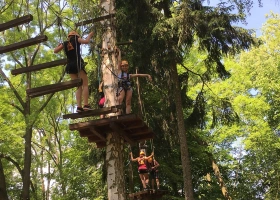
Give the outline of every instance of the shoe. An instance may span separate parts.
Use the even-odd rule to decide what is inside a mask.
[[[84,111],[85,110],[81,107],[77,107],[77,108],[76,112],[79,113]]]
[[[92,109],[90,105],[84,105],[83,110],[86,111],[91,110]]]

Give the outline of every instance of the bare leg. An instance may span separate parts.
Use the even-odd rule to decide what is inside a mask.
[[[82,95],[83,97],[84,105],[88,105],[89,92],[88,87],[88,79],[87,75],[84,70],[81,70],[79,74],[83,81]]]
[[[155,183],[153,178],[151,181],[152,188],[154,191],[154,185]]]
[[[146,184],[144,176],[144,174],[139,174],[140,179],[142,183],[144,189],[146,189]]]
[[[81,102],[82,88],[81,86],[77,88],[76,93],[76,97],[77,105],[78,107],[82,107]],[[78,75],[76,74],[70,74],[71,80],[77,79],[78,77]]]
[[[126,93],[126,114],[130,114],[131,112],[131,104],[132,94],[132,90],[128,90]]]
[[[119,95],[118,98],[118,105],[122,105],[125,95],[125,91],[123,90],[122,90]],[[121,114],[120,112],[119,114]]]
[[[159,190],[160,182],[159,184],[159,179],[157,177],[156,182],[158,191]]]
[[[149,186],[149,178],[148,173],[144,173],[146,174],[143,174],[146,186]]]

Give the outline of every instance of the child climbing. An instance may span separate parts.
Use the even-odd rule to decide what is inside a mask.
[[[54,49],[54,53],[57,53],[64,49],[65,53],[67,57],[66,74],[67,72],[70,76],[72,80],[79,78],[81,78],[83,82],[83,85],[79,87],[78,88],[76,92],[77,110],[77,112],[80,112],[90,110],[91,108],[88,103],[89,94],[88,85],[88,78],[87,74],[85,70],[85,65],[80,52],[80,45],[83,44],[88,44],[93,35],[93,32],[89,33],[89,34],[86,39],[82,39],[77,32],[73,31],[70,31],[68,35],[68,39],[62,43],[61,43]],[[82,108],[82,97],[83,99],[84,106]]]
[[[149,181],[148,170],[148,166],[146,165],[146,161],[150,158],[152,158],[154,154],[152,151],[152,154],[150,156],[146,157],[144,151],[141,151],[139,157],[135,158],[133,158],[133,154],[130,151],[131,161],[138,162],[138,171],[141,182],[143,186],[143,189],[146,190],[149,188]]]
[[[125,97],[126,109],[126,114],[132,113],[131,112],[131,106],[132,90],[131,79],[137,77],[146,77],[150,80],[148,81],[152,81],[152,77],[148,74],[129,74],[128,70],[129,68],[129,66],[128,61],[124,60],[122,60],[119,65],[118,74],[118,88],[117,93],[118,101],[119,105],[121,105]]]

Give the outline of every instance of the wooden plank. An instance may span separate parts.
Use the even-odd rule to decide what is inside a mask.
[[[102,16],[88,20],[86,20],[81,22],[75,23],[75,25],[76,27],[89,24],[92,23],[93,23],[101,21],[115,17],[115,14],[111,14],[103,16]]]
[[[129,122],[130,121],[139,120],[140,118],[135,114],[128,114],[124,115],[121,115],[109,118],[105,118],[96,120],[91,120],[86,122],[82,122],[73,124],[69,124],[69,129],[72,130],[78,130],[91,127],[92,126],[96,126],[94,125],[100,126],[109,124],[110,121],[118,121],[122,122],[125,121]]]
[[[47,36],[43,35],[44,36],[38,36],[34,38],[28,39],[20,42],[5,46],[1,47],[0,48],[0,54],[6,53],[11,51],[15,51],[14,50],[26,47],[40,43],[48,40]]]
[[[120,105],[116,105],[118,106],[115,106],[103,108],[98,109],[90,110],[83,112],[78,113],[74,113],[63,115],[63,119],[76,119],[85,117],[94,116],[98,116],[102,114],[104,114],[115,113],[119,111],[117,110],[122,108],[122,106]]]
[[[28,15],[26,15],[10,21],[6,22],[2,24],[0,24],[0,32],[8,29],[22,24],[27,23],[33,20],[33,16],[30,14]]]
[[[43,69],[54,67],[59,65],[63,65],[67,64],[67,59],[62,59],[58,60],[45,63],[35,65],[27,67],[16,69],[12,70],[11,73],[12,75],[16,75],[29,72],[36,71]]]
[[[92,127],[91,126],[90,130],[93,134],[99,137],[102,141],[106,142],[106,138],[102,136],[99,132],[99,131],[96,130],[96,128]]]
[[[110,126],[112,129],[114,131],[120,134],[125,140],[127,142],[131,145],[135,144],[134,143],[128,136],[126,132],[122,130],[122,129],[119,125],[114,122],[110,122]]]
[[[48,85],[40,87],[28,89],[26,91],[27,95],[31,97],[32,98],[48,94],[64,90],[69,89],[74,87],[78,87],[82,85],[82,79],[78,78],[80,79],[77,79],[65,82],[58,83],[56,84]]]

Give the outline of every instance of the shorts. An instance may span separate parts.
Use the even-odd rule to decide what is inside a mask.
[[[118,97],[123,90],[128,91],[133,91],[132,87],[130,85],[127,89],[126,87],[126,90],[122,87],[117,88],[117,94],[116,94]]]
[[[156,171],[152,170],[151,172],[150,170],[150,178],[153,179],[159,179],[159,176],[158,171]]]
[[[77,63],[77,60],[71,60],[70,62],[69,60],[66,66],[66,73],[69,74],[77,74],[79,73],[77,72],[82,70],[86,73],[85,69],[85,65],[83,59],[80,64],[79,60]]]
[[[138,172],[139,174],[143,174],[148,173],[148,170],[146,169],[139,169]]]

